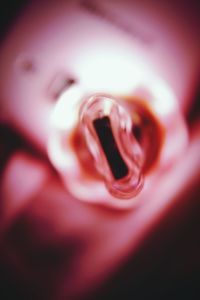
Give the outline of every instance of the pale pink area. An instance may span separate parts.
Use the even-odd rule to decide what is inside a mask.
[[[187,106],[188,96],[194,84],[199,65],[198,34],[194,44],[194,38],[197,28],[192,24],[189,33],[184,17],[180,14],[178,20],[170,5],[155,5],[144,2],[131,4],[127,1],[117,1],[113,13],[117,14],[122,13],[122,19],[127,18],[134,30],[135,23],[137,29],[152,39],[152,43],[146,44],[134,37],[132,39],[121,31],[99,18],[95,19],[94,16],[81,9],[74,1],[52,1],[50,4],[44,1],[38,4],[34,2],[23,14],[8,35],[1,47],[0,56],[0,79],[1,96],[3,100],[1,104],[4,113],[2,117],[10,122],[41,148],[45,149],[49,131],[49,115],[53,107],[51,91],[51,85],[60,73],[77,78],[78,82],[90,87],[95,78],[99,78],[96,91],[101,91],[105,87],[101,82],[107,83],[109,78],[109,85],[118,88],[120,78],[125,78],[121,82],[124,93],[130,93],[131,85],[126,86],[123,82],[135,81],[129,72],[125,75],[126,68],[132,66],[132,70],[141,66],[145,66],[163,78],[172,87],[181,107]],[[112,56],[120,63],[116,67],[117,83],[112,80],[113,72],[108,79],[107,74],[112,65],[107,65],[107,71],[102,74],[103,61]],[[90,68],[89,63],[93,64],[96,59],[100,60],[95,72],[87,72]],[[95,1],[104,9],[112,5],[102,1]],[[133,25],[130,16],[131,10],[134,14]],[[99,53],[104,56],[99,58]]]
[[[41,163],[27,154],[22,152],[19,152],[13,155],[6,167],[3,178],[1,182],[1,195],[3,202],[1,203],[2,209],[2,218],[1,220],[3,227],[8,225],[10,221],[18,215],[26,206],[34,194],[38,193],[38,192],[47,180],[49,175],[46,167]]]

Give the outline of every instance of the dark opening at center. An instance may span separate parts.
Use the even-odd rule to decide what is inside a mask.
[[[122,179],[124,177],[128,174],[128,169],[120,153],[113,135],[110,121],[109,117],[105,116],[106,117],[99,118],[94,120],[93,123],[95,129],[100,142],[105,155],[113,175],[116,180]]]

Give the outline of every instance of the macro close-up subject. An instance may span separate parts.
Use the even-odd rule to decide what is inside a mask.
[[[161,299],[199,299],[200,295],[200,79],[200,6],[199,1],[135,0],[32,0],[4,1],[0,3],[0,218],[0,300],[29,299],[40,300]]]

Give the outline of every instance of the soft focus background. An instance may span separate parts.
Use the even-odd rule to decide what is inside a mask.
[[[200,294],[200,153],[200,86],[198,74],[200,63],[200,58],[196,63],[196,76],[192,80],[191,88],[186,96],[188,104],[183,108],[189,129],[190,137],[188,148],[175,167],[169,170],[161,177],[159,185],[154,186],[154,192],[148,200],[154,202],[153,197],[169,200],[167,195],[162,195],[162,188],[168,191],[170,202],[157,217],[153,218],[157,213],[157,203],[149,213],[148,206],[140,207],[141,212],[114,212],[98,207],[93,207],[83,203],[77,203],[67,195],[55,171],[43,151],[23,135],[16,126],[4,120],[2,109],[4,101],[0,92],[1,123],[0,128],[0,148],[1,188],[0,210],[1,216],[0,227],[0,299],[117,299],[199,299]],[[175,1],[170,3],[163,1],[165,7],[172,10],[180,18],[185,19],[186,26],[191,34],[195,49],[200,51],[200,5],[198,1]],[[0,48],[4,42],[8,33],[15,25],[15,20],[20,17],[28,1],[0,1]],[[175,194],[171,193],[167,178],[178,178],[180,173],[185,175],[185,180],[180,181]],[[20,194],[20,185],[28,186],[23,195]],[[144,228],[143,223],[148,222],[150,214],[154,221]],[[156,1],[152,1],[152,6],[158,5]],[[32,194],[28,201],[30,190]],[[187,56],[193,56],[192,52]]]

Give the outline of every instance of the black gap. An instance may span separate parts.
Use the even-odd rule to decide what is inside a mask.
[[[114,138],[111,127],[110,120],[107,116],[101,118],[93,120],[93,124],[100,142],[105,155],[109,165],[112,173],[115,179],[118,180],[124,178],[128,173],[128,169],[120,153]]]

